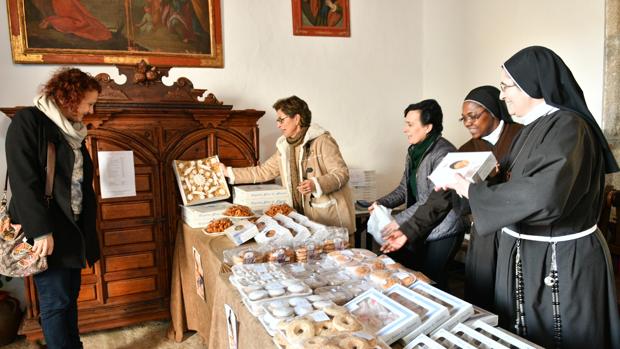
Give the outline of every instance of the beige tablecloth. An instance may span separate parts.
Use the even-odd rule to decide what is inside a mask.
[[[216,301],[211,318],[212,324],[208,344],[208,349],[228,349],[228,340],[225,309],[223,304],[228,304],[232,309],[237,317],[238,337],[238,349],[248,348],[265,349],[276,347],[268,333],[260,323],[258,319],[254,317],[244,305],[238,292],[228,279],[230,274],[222,274],[217,277],[215,283],[214,293]]]
[[[233,248],[234,244],[225,236],[211,237],[207,236],[199,229],[194,229],[184,224],[177,234],[174,251],[172,269],[170,307],[171,315],[171,323],[168,333],[168,337],[178,342],[182,341],[184,333],[189,330],[196,331],[207,343],[210,330],[212,310],[216,301],[214,294],[216,280],[221,271],[228,271],[223,262],[223,250]],[[196,286],[193,248],[196,248],[200,255],[204,278],[205,290],[205,301],[198,295]]]

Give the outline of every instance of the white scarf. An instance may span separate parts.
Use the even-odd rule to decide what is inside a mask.
[[[67,119],[62,113],[52,98],[49,98],[43,94],[39,94],[33,100],[34,106],[44,113],[47,117],[55,123],[61,131],[67,141],[73,149],[80,149],[82,142],[87,135],[87,129],[82,122],[73,122]]]

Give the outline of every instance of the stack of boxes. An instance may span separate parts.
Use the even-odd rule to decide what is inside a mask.
[[[225,210],[233,204],[226,202],[216,202],[201,205],[189,206],[185,206],[181,205],[182,209],[182,218],[185,223],[192,228],[200,228],[205,227],[214,219],[220,218]]]
[[[354,200],[364,200],[372,202],[378,198],[377,193],[376,172],[373,170],[367,170],[356,168],[349,168],[349,184],[352,190]]]
[[[233,203],[243,205],[250,207],[254,211],[264,211],[274,204],[280,204],[285,203],[292,206],[287,190],[282,186],[275,184],[260,184],[256,185],[245,185],[235,186],[233,192]]]

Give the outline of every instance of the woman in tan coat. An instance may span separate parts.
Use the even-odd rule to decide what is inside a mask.
[[[276,142],[277,152],[261,165],[253,167],[239,168],[226,167],[225,171],[231,184],[255,183],[266,182],[281,176],[282,184],[288,191],[290,200],[295,210],[312,220],[325,225],[343,227],[348,229],[350,243],[353,244],[353,235],[355,231],[355,214],[351,192],[348,186],[349,176],[348,168],[341,155],[338,145],[328,132],[315,124],[311,124],[311,112],[306,102],[296,96],[292,96],[277,101],[273,106],[277,114],[276,124],[283,134]]]

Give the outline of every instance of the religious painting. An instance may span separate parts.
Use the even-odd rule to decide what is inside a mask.
[[[305,36],[350,36],[349,4],[349,0],[292,0],[293,24],[293,34]]]
[[[143,60],[152,65],[160,66],[223,67],[220,0],[14,0],[7,1],[13,59],[15,63],[88,64],[136,64]]]

